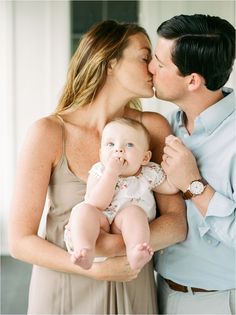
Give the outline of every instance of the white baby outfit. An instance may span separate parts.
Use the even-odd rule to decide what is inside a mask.
[[[137,205],[143,209],[147,215],[149,221],[151,221],[155,218],[156,214],[156,208],[154,196],[152,190],[162,183],[166,177],[164,172],[160,165],[153,162],[149,162],[149,163],[141,168],[139,175],[135,176],[123,177],[119,177],[118,181],[115,188],[115,192],[111,203],[108,208],[103,211],[109,222],[111,224],[118,212],[119,212],[124,208],[131,204]],[[98,178],[102,176],[104,170],[104,166],[99,162],[94,164],[89,172]],[[86,194],[85,196],[85,203],[86,201]]]
[[[139,175],[135,176],[123,177],[119,177],[118,181],[115,188],[115,192],[111,203],[108,208],[103,211],[103,213],[107,218],[110,224],[112,223],[116,215],[124,208],[131,204],[136,205],[142,208],[145,212],[147,216],[149,222],[156,218],[156,208],[155,199],[152,190],[162,183],[166,178],[166,176],[161,166],[153,162],[149,162],[149,163],[141,168]],[[73,245],[71,235],[70,224],[65,225],[64,238],[68,252],[71,254],[73,253]],[[104,170],[104,166],[99,162],[94,164],[89,172],[98,178],[102,176]],[[86,194],[84,202],[86,203]]]

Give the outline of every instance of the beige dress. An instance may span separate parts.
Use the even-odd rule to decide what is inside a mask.
[[[137,279],[130,282],[117,282],[97,281],[87,277],[73,274],[59,272],[37,266],[33,266],[29,295],[28,314],[156,314],[156,289],[153,272],[152,262],[149,262],[139,274]],[[86,188],[86,184],[70,171],[64,151],[65,144],[64,129],[62,124],[63,134],[63,154],[51,177],[49,187],[49,199],[50,205],[46,225],[46,239],[51,242],[66,250],[63,238],[65,225],[67,224],[72,207],[83,200]]]

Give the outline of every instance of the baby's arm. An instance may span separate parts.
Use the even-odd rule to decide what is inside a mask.
[[[167,194],[175,194],[179,192],[179,189],[178,189],[171,183],[167,177],[166,177],[164,181],[159,185],[154,188],[153,191],[158,192],[156,193]]]
[[[124,163],[124,159],[115,158],[111,158],[107,164],[105,169],[100,178],[98,178],[93,174],[91,173],[88,178],[86,195],[84,201],[90,204],[101,210],[103,210],[107,208],[111,202],[114,194],[117,181],[122,169]]]

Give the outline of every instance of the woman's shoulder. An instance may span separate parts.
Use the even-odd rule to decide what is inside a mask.
[[[142,121],[142,122],[145,126],[149,126],[153,128],[157,128],[155,127],[161,128],[159,127],[166,129],[170,129],[170,126],[168,121],[164,116],[159,113],[155,112],[151,112],[145,111],[141,113]]]
[[[143,123],[143,124],[147,129],[151,135],[157,137],[162,137],[161,138],[170,134],[171,133],[171,129],[170,125],[168,121],[164,116],[159,113],[156,112],[140,111],[133,109],[129,109],[126,113],[127,117],[129,117],[139,121]]]
[[[140,111],[135,109],[127,108],[125,114],[128,117],[137,120],[141,122],[146,126],[147,125],[154,125],[158,124],[162,126],[163,127],[169,127],[169,125],[168,121],[164,116],[159,113],[155,112],[144,111]]]
[[[61,122],[59,120],[55,115],[49,115],[51,116],[46,116],[39,119],[32,123],[28,130],[27,135],[27,142],[32,144],[32,146],[37,146],[38,151],[42,150],[43,151],[47,150],[49,155],[51,154],[56,160],[58,156],[60,156],[62,145],[63,134]]]
[[[49,115],[51,116],[46,116],[39,119],[33,122],[30,126],[28,132],[36,136],[40,136],[44,135],[45,139],[46,140],[50,141],[53,137],[55,141],[55,138],[59,135],[61,135],[62,131],[62,127],[61,123],[58,118],[54,115]]]

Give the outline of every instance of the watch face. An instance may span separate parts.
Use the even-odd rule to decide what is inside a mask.
[[[193,181],[190,186],[190,189],[189,189],[192,194],[197,195],[201,194],[204,190],[204,186],[202,182],[198,181]]]

